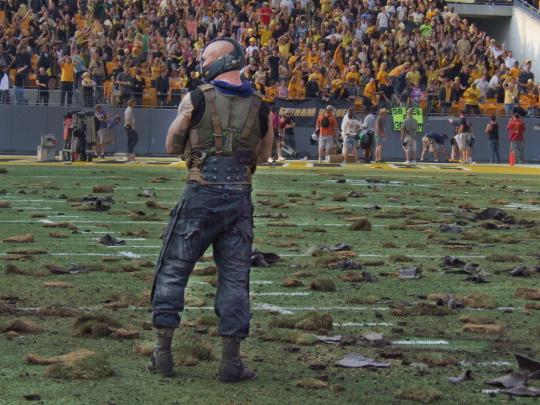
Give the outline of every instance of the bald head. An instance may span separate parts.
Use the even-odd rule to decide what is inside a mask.
[[[243,56],[239,55],[228,57],[226,56],[235,54],[235,45],[228,40],[222,40],[217,40],[208,44],[201,54],[201,59],[204,70],[208,70],[208,74],[205,73],[207,80],[219,80],[228,82],[232,84],[241,84],[240,71],[241,68],[244,64],[244,60],[238,61],[234,60],[239,57],[243,60]],[[210,66],[215,62],[216,66]]]
[[[233,51],[234,51],[234,46],[230,42],[223,40],[219,40],[209,44],[204,50],[202,54],[202,58],[204,62],[202,66],[207,66],[212,62],[218,59],[223,56],[227,55]]]

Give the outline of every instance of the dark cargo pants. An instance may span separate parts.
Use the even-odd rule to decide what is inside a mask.
[[[169,328],[177,328],[180,323],[179,312],[183,311],[185,289],[194,265],[211,244],[213,247],[214,259],[218,268],[218,285],[214,305],[215,311],[220,319],[219,332],[221,336],[246,337],[249,332],[250,311],[249,302],[249,279],[253,233],[251,190],[250,186],[242,186],[244,190],[225,190],[190,182],[185,187],[182,200],[173,210],[170,222],[164,235],[164,243],[156,267],[154,283],[152,291],[153,322],[156,327]]]

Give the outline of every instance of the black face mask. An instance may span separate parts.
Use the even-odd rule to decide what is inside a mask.
[[[205,60],[201,58],[197,66],[197,70],[200,74],[201,79],[207,82],[209,82],[221,74],[231,71],[240,70],[245,66],[245,57],[243,48],[241,47],[239,43],[231,38],[222,38],[210,42],[206,45],[205,49],[210,43],[218,41],[226,41],[232,44],[234,48],[232,52],[219,58],[205,66],[204,67]],[[201,54],[201,56],[204,52],[204,48]]]

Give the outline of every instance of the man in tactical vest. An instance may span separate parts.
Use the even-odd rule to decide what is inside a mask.
[[[222,38],[209,43],[202,51],[199,66],[201,77],[206,83],[189,92],[180,103],[177,116],[169,128],[166,143],[167,154],[183,155],[188,169],[188,179],[181,202],[172,211],[171,219],[163,238],[163,247],[156,265],[155,277],[152,291],[153,323],[157,331],[157,341],[148,367],[149,371],[166,376],[174,375],[171,347],[174,330],[181,323],[179,314],[184,308],[184,292],[193,267],[209,246],[213,245],[213,256],[218,269],[218,285],[215,300],[215,312],[220,319],[219,333],[223,338],[223,354],[219,370],[219,380],[223,382],[238,382],[255,378],[255,373],[244,366],[240,356],[240,341],[248,336],[250,319],[249,284],[253,235],[253,225],[251,193],[251,177],[258,161],[266,161],[271,154],[273,135],[269,108],[247,83],[241,81],[240,71],[245,61],[243,48],[234,39]]]

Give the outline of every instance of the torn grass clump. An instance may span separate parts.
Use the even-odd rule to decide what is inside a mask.
[[[296,287],[300,287],[304,285],[302,281],[298,279],[294,278],[286,278],[282,281],[281,286],[284,287],[291,288]]]
[[[325,292],[334,292],[336,291],[336,287],[335,283],[332,279],[328,278],[316,278],[311,282],[309,287],[311,290]]]
[[[489,334],[498,334],[503,333],[504,329],[503,325],[495,323],[496,324],[482,324],[470,323],[466,323],[463,327],[463,331],[466,332],[480,333]]]
[[[351,224],[349,229],[352,231],[371,231],[372,229],[372,225],[370,221],[366,218],[359,218],[359,219],[355,221]]]
[[[331,315],[327,313],[321,313],[313,311],[300,315],[281,315],[272,319],[268,323],[268,327],[271,328],[299,329],[312,331],[331,330],[333,329],[333,319]]]
[[[75,336],[93,337],[94,338],[110,336],[113,332],[113,329],[121,327],[120,323],[105,315],[98,314],[94,315],[85,315],[78,317],[74,324],[73,331]]]
[[[192,274],[194,275],[201,276],[207,276],[216,275],[218,270],[216,266],[210,265],[212,266],[207,266],[202,268],[198,268],[194,269]]]
[[[522,259],[518,256],[511,254],[491,254],[486,257],[487,262],[488,261],[495,262],[508,263],[521,262]]]
[[[327,388],[329,386],[328,382],[323,381],[318,379],[310,378],[305,378],[307,379],[302,379],[295,381],[295,386],[298,387],[310,390],[314,390]]]
[[[413,260],[413,259],[405,255],[392,255],[388,258],[393,262],[401,262],[399,263],[408,262],[412,262]]]
[[[116,373],[105,356],[101,355],[96,355],[77,360],[70,364],[59,363],[49,366],[44,374],[50,378],[64,380],[98,380],[114,376]]]
[[[345,202],[347,201],[347,197],[345,194],[339,193],[335,193],[332,197],[332,201],[339,202]]]
[[[528,300],[539,301],[540,299],[540,289],[536,288],[518,288],[516,292],[516,297],[521,298]]]
[[[19,318],[8,322],[0,327],[0,332],[4,333],[9,332],[14,332],[24,334],[37,334],[43,331],[43,328],[32,321],[28,319]]]
[[[150,341],[144,341],[146,342],[142,342],[136,343],[133,347],[133,352],[137,354],[139,354],[148,358],[153,351],[154,347],[154,343]]]
[[[318,340],[315,335],[295,330],[285,329],[270,329],[261,339],[265,341],[277,341],[277,342],[294,344],[306,346],[314,345],[318,343]]]
[[[442,394],[438,391],[431,388],[415,387],[408,388],[399,390],[394,393],[394,397],[405,400],[409,400],[419,402],[424,404],[428,404],[438,400],[442,398]]]
[[[454,314],[455,312],[454,310],[446,306],[439,306],[426,303],[419,303],[413,306],[407,307],[402,306],[393,308],[391,313],[396,316],[444,316]]]
[[[204,342],[184,342],[174,350],[175,365],[179,366],[193,366],[197,365],[200,361],[210,361],[215,359],[212,347],[208,344]]]

